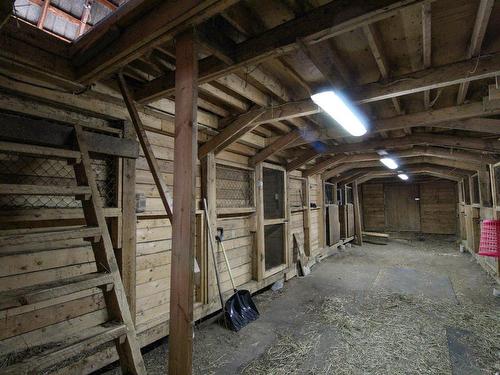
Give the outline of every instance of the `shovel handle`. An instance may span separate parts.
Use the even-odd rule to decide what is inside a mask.
[[[233,288],[234,291],[236,291],[236,288],[235,283],[233,277],[232,271],[228,260],[224,246],[221,240],[219,239],[218,243],[220,244],[224,257],[225,261],[229,274],[230,278]]]

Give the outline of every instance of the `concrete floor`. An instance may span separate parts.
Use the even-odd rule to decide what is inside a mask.
[[[469,254],[459,253],[452,239],[428,238],[424,241],[412,240],[395,240],[386,245],[365,244],[361,247],[353,247],[325,259],[313,268],[311,275],[286,282],[283,289],[277,292],[269,290],[253,297],[261,313],[260,318],[237,333],[230,332],[216,323],[196,328],[195,335],[194,374],[204,374],[396,374],[448,374],[459,375],[492,374],[500,370],[499,345],[500,328],[497,299],[492,296],[493,280],[480,268]],[[166,374],[167,340],[144,354],[148,374]],[[116,368],[108,373],[120,373]]]

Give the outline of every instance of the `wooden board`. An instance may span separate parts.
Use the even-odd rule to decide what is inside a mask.
[[[419,197],[418,186],[414,185],[405,185],[399,184],[397,185],[387,185],[384,187],[385,199],[386,229],[390,231],[411,231],[418,232],[421,230],[420,223],[420,215],[419,202],[414,199]]]

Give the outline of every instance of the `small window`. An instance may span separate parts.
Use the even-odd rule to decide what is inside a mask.
[[[264,230],[265,234],[265,267],[266,271],[270,270],[281,265],[285,263],[284,240],[284,224],[276,224],[274,225],[266,225]]]
[[[325,183],[325,204],[333,204],[335,203],[334,198],[334,184],[329,183]]]
[[[352,192],[352,188],[348,186],[346,186],[345,191],[346,189],[345,196],[346,204],[352,204],[353,202]]]
[[[344,189],[342,188],[337,188],[337,203],[339,206],[344,204]]]
[[[465,203],[465,197],[464,184],[463,180],[461,181],[460,182],[460,187],[459,191],[460,193],[459,202],[461,203]]]
[[[472,204],[480,204],[479,182],[479,178],[477,174],[471,177],[472,189]]]
[[[469,180],[468,178],[464,178],[463,182],[465,198],[465,204],[467,204],[467,205],[471,203],[470,200],[470,191]]]
[[[264,219],[276,219],[285,217],[284,192],[284,173],[283,171],[270,168],[263,168],[263,189],[264,211]]]
[[[494,175],[495,179],[494,183],[495,185],[496,201],[496,205],[499,206],[500,206],[500,165],[498,165],[494,167]]]

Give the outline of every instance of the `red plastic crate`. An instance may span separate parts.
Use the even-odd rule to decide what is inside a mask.
[[[500,258],[500,220],[484,220],[481,225],[481,230],[480,243],[478,255]]]

